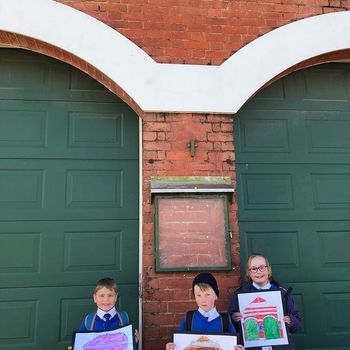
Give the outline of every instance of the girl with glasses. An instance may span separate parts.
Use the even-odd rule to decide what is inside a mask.
[[[300,330],[301,326],[301,319],[297,307],[290,294],[293,288],[284,286],[275,280],[272,276],[272,268],[267,258],[263,255],[259,253],[256,253],[251,255],[248,259],[246,267],[246,276],[247,280],[233,295],[228,311],[238,332],[240,331],[240,322],[242,315],[240,312],[238,302],[238,298],[237,294],[241,292],[263,290],[271,290],[278,289],[281,291],[282,299],[285,315],[283,320],[286,324],[287,328],[291,334]],[[291,338],[290,339],[290,349],[296,350],[296,348]]]

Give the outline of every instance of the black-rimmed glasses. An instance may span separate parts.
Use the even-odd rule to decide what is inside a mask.
[[[257,271],[261,272],[264,272],[266,270],[267,266],[268,265],[260,265],[262,266],[250,268],[249,271],[255,273],[259,272]]]

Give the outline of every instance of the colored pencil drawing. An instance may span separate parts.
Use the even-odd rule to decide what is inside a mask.
[[[246,348],[251,347],[277,345],[281,345],[288,344],[288,338],[286,328],[283,319],[284,316],[280,291],[258,291],[260,292],[248,293],[242,293],[238,295],[239,308],[242,315],[242,320],[241,320],[244,344]]]
[[[127,326],[115,330],[102,332],[76,332],[74,339],[73,350],[133,350],[133,336],[132,325]]]
[[[237,345],[237,337],[232,335],[205,334],[187,333],[174,333],[174,342],[176,346],[176,350],[232,350],[235,345]]]

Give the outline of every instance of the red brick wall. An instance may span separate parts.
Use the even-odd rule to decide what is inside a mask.
[[[143,117],[143,128],[144,132],[143,149],[144,182],[143,191],[143,213],[144,217],[143,224],[144,253],[143,266],[144,283],[143,288],[143,335],[145,349],[164,349],[164,345],[171,337],[171,332],[177,329],[181,318],[186,310],[196,308],[191,293],[192,280],[196,273],[156,273],[154,269],[154,239],[153,206],[150,200],[150,176],[179,175],[193,175],[202,176],[206,175],[225,176],[231,176],[235,182],[235,174],[233,140],[233,118],[229,116],[178,114],[148,114]],[[231,272],[213,272],[217,278],[221,293],[218,305],[219,309],[226,310],[231,293],[239,283],[239,269]],[[230,226],[233,232],[231,248],[234,266],[239,265],[239,256],[238,233],[236,211],[236,205],[234,202],[230,207]],[[196,140],[197,145],[195,157],[191,157],[187,144],[192,139]]]
[[[158,62],[175,63],[208,64],[218,65],[224,61],[236,51],[251,41],[275,28],[300,19],[330,12],[348,10],[350,6],[350,0],[248,0],[242,1],[230,0],[88,0],[58,0],[64,3],[82,11],[98,19],[117,30],[140,47]]]

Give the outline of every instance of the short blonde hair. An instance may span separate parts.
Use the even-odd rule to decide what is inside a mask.
[[[247,261],[246,270],[246,277],[248,281],[251,281],[251,278],[249,272],[251,262],[254,258],[259,257],[263,258],[265,261],[266,265],[268,269],[268,277],[270,281],[272,278],[272,268],[270,263],[266,257],[263,254],[259,253],[254,253],[250,255]]]
[[[106,277],[108,278],[103,278],[99,280],[96,284],[95,291],[94,289],[94,294],[96,294],[100,289],[105,288],[112,290],[117,294],[118,292],[117,285],[113,278]]]

